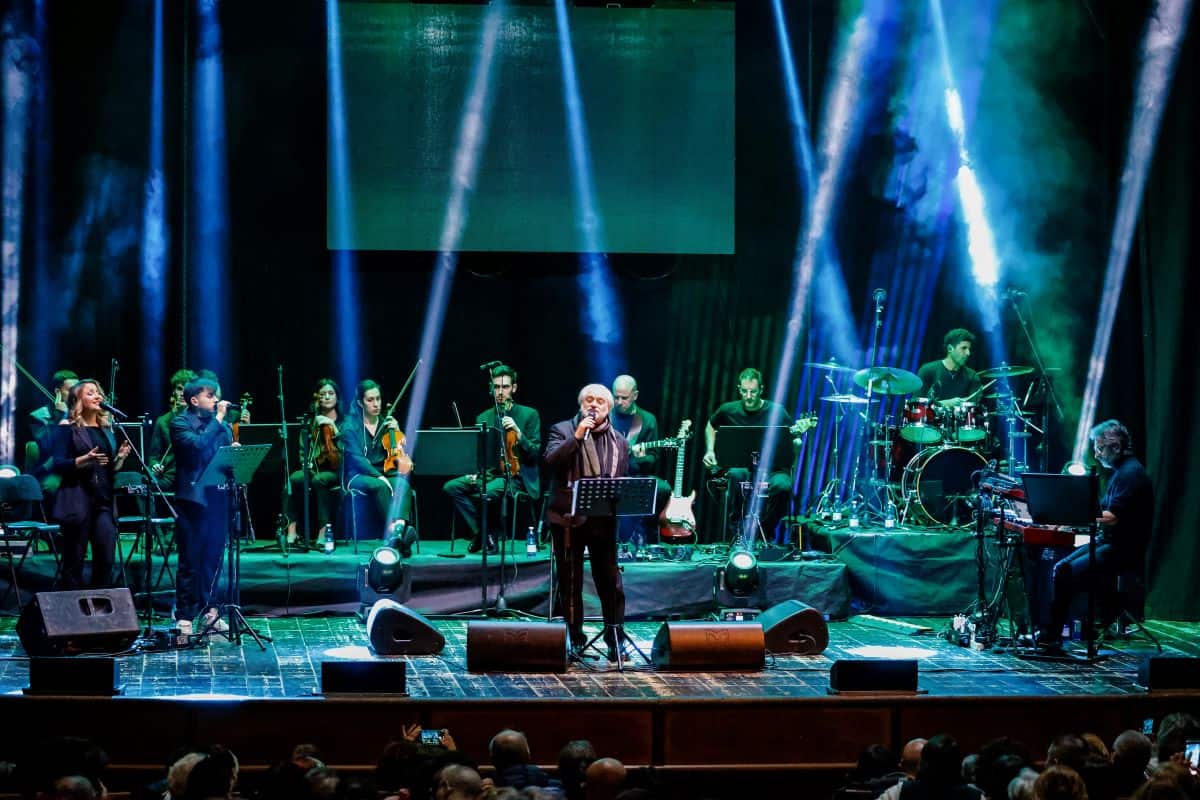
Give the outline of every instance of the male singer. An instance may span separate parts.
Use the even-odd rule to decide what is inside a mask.
[[[585,546],[589,553],[593,578],[601,604],[609,661],[616,661],[617,627],[623,624],[625,600],[621,576],[617,563],[616,517],[571,517],[572,485],[582,477],[626,477],[629,470],[629,447],[624,437],[609,422],[614,398],[606,385],[588,384],[578,394],[579,413],[570,419],[559,422],[550,429],[544,460],[551,472],[553,488],[547,513],[553,539],[559,582],[559,600],[573,649],[579,651],[587,642],[583,629],[583,555]]]

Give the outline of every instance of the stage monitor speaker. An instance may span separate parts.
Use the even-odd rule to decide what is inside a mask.
[[[119,653],[129,648],[138,636],[140,628],[131,593],[127,588],[76,591],[39,592],[23,610],[16,629],[21,643],[29,656],[61,656],[87,652]]]
[[[474,621],[467,624],[467,667],[470,672],[565,672],[567,668],[567,629],[563,623],[537,623]]]
[[[1174,657],[1154,656],[1146,659],[1139,665],[1138,684],[1150,691],[1159,690],[1192,689],[1200,688],[1200,658],[1192,657]]]
[[[918,689],[918,667],[916,659],[838,659],[831,667],[829,689],[831,693],[860,692],[885,693],[916,693]]]
[[[332,660],[320,662],[320,693],[325,695],[339,694],[406,695],[407,662],[402,660],[355,661],[353,660]]]
[[[113,657],[91,657],[69,658],[35,657],[29,660],[29,686],[23,690],[23,694],[37,696],[113,696],[121,694],[119,683],[119,666]]]
[[[383,655],[431,655],[441,652],[445,645],[444,636],[421,614],[391,599],[380,599],[373,605],[367,618],[366,627],[371,648],[377,653]]]
[[[751,622],[668,622],[661,626],[654,640],[651,658],[656,668],[666,670],[756,671],[763,669],[765,661],[764,627],[757,621]]]
[[[762,625],[766,650],[773,653],[793,653],[801,655],[816,655],[822,653],[829,644],[828,627],[824,616],[820,611],[797,600],[789,600],[770,607],[757,617],[757,621]]]

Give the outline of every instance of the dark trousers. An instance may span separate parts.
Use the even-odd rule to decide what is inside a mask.
[[[339,484],[339,476],[336,472],[312,470],[310,474],[310,496],[315,512],[310,521],[313,525],[313,531],[302,532],[302,537],[309,538],[315,532],[320,530],[331,521],[333,491]],[[298,470],[290,475],[291,493],[288,505],[288,514],[291,521],[302,524],[304,505],[304,470]]]
[[[106,588],[114,586],[113,579],[117,534],[117,529],[112,506],[106,503],[92,505],[83,521],[77,524],[61,524],[62,544],[62,568],[60,588],[64,590],[76,590],[84,587],[83,568],[89,543],[91,547],[92,560],[90,588]]]
[[[766,496],[762,502],[759,520],[768,541],[773,541],[775,529],[787,511],[793,484],[792,476],[789,472],[778,470],[768,474]],[[740,483],[754,480],[749,470],[744,468],[730,468],[727,473],[730,502],[739,505],[744,497]],[[753,488],[745,500],[744,515],[749,513],[757,490]],[[757,536],[757,531],[751,531],[752,536]]]
[[[479,508],[480,482],[472,476],[462,476],[444,483],[443,490],[452,500],[455,510],[471,532],[472,538],[479,538]],[[505,477],[489,476],[486,482],[486,496],[490,508],[494,506],[505,491]]]
[[[407,523],[412,522],[412,492],[407,476],[390,477],[386,483],[377,476],[361,474],[352,477],[346,486],[353,492],[362,492],[365,496],[367,505],[375,516],[376,521],[367,525],[375,524],[379,526],[380,538],[386,538],[386,526],[390,520],[403,520]],[[396,506],[394,515],[392,511],[394,498]],[[364,523],[359,520],[360,531]]]
[[[1087,591],[1089,583],[1089,572],[1094,569],[1095,592],[1097,614],[1110,597],[1117,569],[1121,560],[1115,546],[1105,543],[1097,543],[1095,547],[1095,558],[1094,563],[1089,560],[1089,547],[1085,545],[1075,549],[1072,553],[1056,563],[1053,570],[1053,587],[1049,630],[1046,632],[1051,640],[1059,635],[1069,615],[1071,602],[1076,594]]]
[[[174,614],[176,620],[192,620],[205,610],[218,604],[219,595],[217,581],[227,540],[228,519],[224,495],[219,495],[210,500],[208,506],[180,499],[175,504],[178,515],[176,530],[178,561],[176,577],[176,606]]]
[[[582,524],[569,529],[551,522],[558,580],[558,600],[573,646],[582,646],[586,641],[583,630],[584,613],[583,600],[583,560],[585,547],[589,555],[593,580],[600,600],[604,624],[610,626],[624,624],[625,598],[621,573],[617,563],[616,527],[614,518],[590,518]],[[611,645],[615,644],[615,638],[606,630],[605,642]]]

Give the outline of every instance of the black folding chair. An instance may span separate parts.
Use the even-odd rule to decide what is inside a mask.
[[[6,604],[10,595],[15,597],[17,615],[24,609],[18,577],[28,557],[37,550],[38,540],[44,540],[56,563],[55,578],[56,583],[61,567],[61,561],[55,539],[60,530],[58,525],[45,522],[42,489],[37,479],[30,475],[0,476],[0,523],[3,527],[3,533],[0,537],[0,549],[6,558],[9,567],[10,583],[0,600],[0,608]],[[32,518],[34,508],[41,517],[41,521]]]

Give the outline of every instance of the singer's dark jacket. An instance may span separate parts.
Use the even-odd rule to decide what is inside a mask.
[[[187,410],[176,415],[170,422],[170,433],[176,465],[176,483],[175,490],[177,499],[207,505],[204,488],[194,485],[221,446],[232,444],[233,440],[232,428],[226,422],[218,422],[214,416],[206,413],[202,414],[192,405]]]
[[[552,524],[565,525],[571,509],[572,483],[583,476],[581,449],[581,442],[574,437],[580,418],[580,414],[555,424],[548,433],[545,460],[547,466],[551,471],[551,494],[547,511],[547,518]],[[616,477],[628,477],[630,452],[627,440],[618,432],[615,438],[618,445]],[[586,518],[576,517],[572,524],[581,524]]]
[[[62,483],[55,497],[51,514],[55,520],[64,524],[82,524],[89,512],[98,502],[112,512],[112,492],[115,456],[118,449],[111,429],[71,425],[56,425],[46,431],[43,440],[50,449],[51,471],[62,476]],[[94,447],[100,447],[110,459],[109,465],[89,464],[83,467],[76,467],[74,459],[89,452]]]
[[[516,446],[518,457],[521,465],[520,478],[524,491],[535,499],[540,497],[539,459],[541,451],[541,429],[539,412],[532,408],[514,403],[506,415],[511,416],[521,430],[522,436]],[[482,423],[501,430],[494,407],[486,410],[477,415],[476,424]],[[493,469],[498,471],[500,466],[497,462]]]

